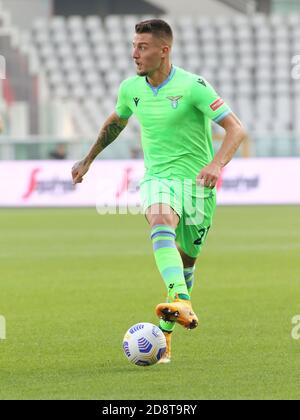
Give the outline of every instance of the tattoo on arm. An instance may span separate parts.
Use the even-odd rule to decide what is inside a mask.
[[[111,122],[111,123],[103,127],[101,131],[97,140],[97,144],[98,144],[100,149],[102,150],[112,143],[118,136],[121,132],[123,129],[125,127],[116,122]]]
[[[92,148],[90,152],[89,159],[93,160],[108,146],[118,137],[121,132],[127,125],[127,121],[111,119],[105,123],[100,133],[96,142]]]

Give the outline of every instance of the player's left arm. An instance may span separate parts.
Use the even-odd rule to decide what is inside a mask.
[[[197,177],[197,182],[198,182],[206,187],[213,189],[216,185],[221,174],[222,169],[233,157],[242,142],[246,137],[246,132],[241,122],[240,121],[230,108],[209,83],[203,78],[193,79],[193,83],[191,93],[192,104],[204,114],[209,119],[223,127],[227,133],[220,149],[211,163],[202,169],[200,173]]]
[[[226,132],[226,134],[220,149],[216,154],[212,162],[204,168],[202,170],[198,176],[197,179],[198,182],[207,187],[212,189],[216,186],[219,179],[221,175],[222,169],[231,161],[242,142],[246,139],[247,133],[241,122],[234,113],[231,113],[222,120],[217,123],[224,128]]]

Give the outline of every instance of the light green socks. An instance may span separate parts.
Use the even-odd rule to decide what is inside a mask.
[[[196,266],[188,268],[184,268],[184,275],[189,295],[190,297],[194,284],[194,275]],[[161,320],[159,325],[161,330],[170,333],[175,329],[176,323],[174,322],[170,322],[162,320]]]
[[[194,275],[196,267],[195,265],[194,267],[184,268],[184,273],[186,284],[190,298],[193,289],[194,283]]]
[[[175,242],[176,236],[175,230],[171,227],[166,225],[155,225],[151,232],[151,238],[153,245],[154,254],[157,266],[168,290],[168,297],[171,301],[175,299],[177,295],[181,299],[189,300],[189,295],[184,275],[183,263]]]

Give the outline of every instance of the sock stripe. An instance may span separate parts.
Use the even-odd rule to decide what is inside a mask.
[[[194,284],[194,277],[196,266],[192,266],[194,267],[189,267],[184,269],[184,275],[186,283],[186,284],[189,294],[191,294]]]
[[[152,239],[152,242],[155,243],[161,240],[168,240],[174,242],[175,242],[175,241],[174,237],[172,237],[168,235],[162,235],[158,236],[156,238]]]
[[[172,240],[158,240],[158,241],[153,243],[153,247],[154,251],[155,252],[160,249],[165,248],[176,248],[176,245],[174,241]]]
[[[182,273],[182,269],[179,267],[170,267],[166,268],[166,269],[162,271],[162,275],[163,277],[167,277],[173,275],[180,275]]]
[[[176,234],[170,231],[166,231],[160,230],[162,231],[158,231],[152,234],[151,237],[152,240],[156,238],[158,236],[167,236],[171,237],[169,236],[176,238]]]
[[[184,272],[187,273],[194,273],[194,272],[196,268],[196,266],[192,267],[186,268],[184,268]]]
[[[193,285],[194,281],[192,280],[188,282],[186,282],[186,284],[188,289],[190,289]]]

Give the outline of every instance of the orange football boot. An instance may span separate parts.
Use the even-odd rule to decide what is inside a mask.
[[[156,308],[156,315],[160,318],[166,321],[176,322],[183,326],[184,328],[189,329],[193,329],[197,327],[199,322],[197,317],[192,308],[190,300],[185,300],[177,298],[173,302],[169,303],[165,303],[159,304]]]

